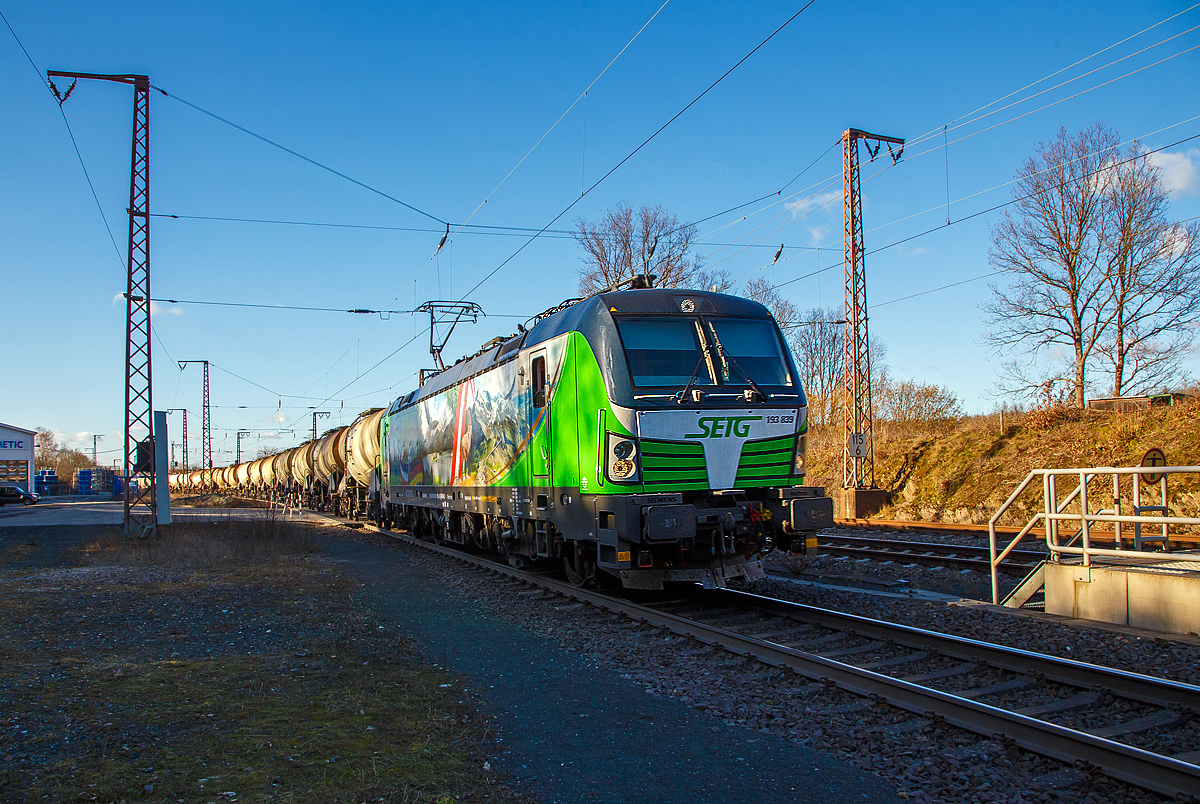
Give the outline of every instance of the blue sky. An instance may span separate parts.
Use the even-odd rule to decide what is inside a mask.
[[[540,228],[797,10],[800,3],[668,3],[503,185],[503,178],[662,5],[591,0],[558,4],[0,3],[38,69],[147,73],[155,85],[448,221],[477,224]],[[988,109],[1021,102],[946,133],[909,147],[898,167],[881,160],[863,170],[867,249],[878,248],[946,222],[947,178],[953,220],[1008,201],[1013,173],[1041,140],[1100,120],[1155,149],[1200,133],[1200,109],[1200,49],[1200,10],[1183,3],[841,4],[819,0],[579,203],[552,228],[564,229],[617,203],[662,205],[685,220],[697,220],[771,192],[815,162],[783,195],[700,224],[701,254],[742,281],[764,274],[778,283],[830,268],[781,289],[798,307],[841,306],[839,149],[827,150],[849,126],[915,140],[1058,70],[1067,70]],[[124,265],[110,240],[54,102],[8,31],[0,28],[0,101],[8,112],[0,132],[0,251],[10,348],[0,356],[0,422],[55,429],[80,446],[98,432],[117,450],[122,422]],[[244,440],[245,449],[289,445],[311,427],[311,408],[333,411],[333,425],[409,390],[429,359],[420,319],[166,304],[155,312],[155,406],[189,408],[193,456],[199,452],[200,368],[178,371],[173,359],[211,360],[215,461],[229,462],[237,429],[279,436]],[[155,218],[151,227],[154,297],[323,307],[408,309],[429,298],[457,298],[511,255],[525,239],[460,233],[430,262],[442,233]],[[152,212],[438,230],[442,225],[157,94],[151,100]],[[892,375],[949,386],[973,413],[988,409],[1000,360],[979,345],[986,279],[891,304],[882,303],[987,273],[988,228],[997,211],[872,254],[867,263],[872,332],[886,343]],[[550,236],[533,242],[471,296],[491,315],[456,332],[446,354],[465,354],[529,316],[575,294],[579,249],[569,238]],[[127,87],[82,82],[64,108],[117,244],[125,249],[131,94]],[[1177,219],[1199,215],[1200,138],[1163,152]],[[1178,13],[1177,17],[1074,67],[1068,66]],[[766,267],[781,241],[789,246],[776,266]]]

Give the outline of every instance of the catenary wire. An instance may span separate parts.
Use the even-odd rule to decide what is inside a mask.
[[[795,19],[813,4],[816,0],[808,0],[808,2],[692,100],[603,175],[576,199],[569,204],[543,227],[543,231],[548,229],[579,202],[640,151],[676,120],[705,96],[743,63],[769,42]],[[465,299],[469,297],[493,276],[518,255],[539,236],[540,232],[532,236],[507,258],[488,273],[459,299]]]
[[[395,294],[392,301],[398,300],[417,280],[435,260],[446,242],[452,242],[455,238],[469,223],[479,211],[553,130],[578,102],[578,98],[568,108],[504,177],[463,223],[459,224],[454,232],[450,233],[450,223],[446,223],[446,234],[442,241],[431,255],[403,288]],[[586,97],[587,91],[591,89],[650,24],[666,6],[669,0],[664,2],[586,88],[580,97]],[[369,333],[376,323],[373,321],[366,329],[326,371],[325,376]]]
[[[739,66],[765,45],[816,1],[808,0],[807,3],[682,109],[678,112],[599,179],[583,192],[549,222],[530,237],[508,257],[463,295],[460,300],[467,298],[506,265],[578,203],[677,119],[715,87]],[[437,252],[436,250],[419,272],[393,299],[398,299],[428,266]],[[353,348],[352,344],[334,365],[342,359]],[[355,342],[359,342],[366,335],[365,331]],[[373,321],[367,331],[375,325]]]
[[[197,111],[278,149],[380,196],[441,224],[446,225],[447,221],[362,181],[255,132],[226,118],[153,84],[150,86],[166,97],[173,99]]]
[[[1027,199],[1030,195],[1024,195],[945,224],[941,224],[924,231],[863,252],[865,257],[893,247],[990,213]],[[1147,151],[1124,161],[1105,165],[1101,170],[1109,170],[1137,159],[1177,146],[1195,139],[1200,138],[1200,133],[1152,150]],[[845,263],[839,262],[772,286],[772,291],[841,266]]]
[[[957,138],[953,141],[945,142],[937,146],[918,153],[910,155],[905,161],[907,162],[924,155],[935,152],[939,149],[944,149],[953,144],[957,143],[1006,124],[1046,109],[1094,90],[1141,72],[1149,68],[1170,60],[1186,53],[1196,48],[1191,48],[1186,50],[1145,66],[1126,74],[1092,87],[1088,89],[1045,105],[1029,112],[1022,114],[1004,121],[1000,123],[970,134]],[[1063,68],[1019,89],[1009,93],[971,112],[956,118],[951,122],[955,123],[966,118],[970,117],[973,118],[952,128],[957,128],[979,120],[988,115],[982,115],[978,117],[972,117],[973,115],[1023,91],[1034,86],[1079,64],[1093,57],[1109,50],[1178,16],[1199,6],[1200,4],[1195,4],[1187,9],[1169,17],[1137,33],[1123,39],[1089,56]],[[1003,108],[1008,108],[1024,101],[1040,95],[1078,79],[1086,76],[1138,54],[1190,32],[1196,30],[1197,26],[1168,38],[1122,58],[1109,63],[1102,67],[1071,79],[1041,92],[1018,101]],[[944,127],[940,126],[931,130],[931,132],[910,141],[906,144],[910,147],[924,141],[937,134],[942,133]],[[772,194],[768,194],[734,208],[735,209],[743,207],[749,204],[769,198]],[[710,219],[713,217],[719,217],[732,209],[714,216],[702,220]],[[863,180],[868,181],[879,174],[874,174]],[[717,231],[735,223],[736,221],[723,227],[720,227]],[[769,209],[774,203],[762,209]],[[995,112],[1003,109],[987,113],[990,115]]]
[[[124,260],[116,241],[83,158],[77,142],[61,104],[57,105],[78,160],[83,172],[93,199],[99,212],[119,262],[123,264]],[[3,21],[37,75],[39,83],[46,87],[54,98],[53,91],[48,79],[43,78],[43,74],[36,64],[4,14],[0,10],[0,17]]]
[[[869,305],[870,309],[881,307],[915,298],[995,276],[995,272],[990,272],[980,275],[904,296]],[[1176,226],[1200,219],[1200,215],[1190,218],[1169,222],[1167,226]]]
[[[174,299],[166,298],[151,298],[152,302],[166,303],[180,305],[200,305],[245,308],[270,309],[297,311],[361,314],[412,314],[423,311],[414,309],[394,310],[381,310],[357,308],[352,309],[289,305],[203,300]],[[520,314],[497,314],[491,315],[484,313],[486,317],[503,318],[511,318],[525,320],[531,316]]]
[[[426,233],[441,233],[441,229],[326,222],[234,217],[226,216],[208,216],[166,213],[151,213],[151,217],[203,221],[247,223],[366,230]],[[492,229],[501,231],[467,231],[460,234],[478,236],[494,236],[521,237],[540,230],[530,227],[490,226],[476,224],[472,227],[485,230]],[[550,229],[542,236],[557,239],[576,240],[576,233],[570,230]],[[739,245],[737,244],[705,243],[712,246]],[[772,193],[764,198],[776,195]]]
[[[972,111],[955,118],[944,125],[949,126],[967,118],[971,118],[989,108],[1069,70],[1141,35],[1199,7],[1199,2],[1152,25],[1126,37],[1093,53],[1020,88],[1012,91]],[[912,145],[936,136],[943,128],[939,126],[913,140]]]

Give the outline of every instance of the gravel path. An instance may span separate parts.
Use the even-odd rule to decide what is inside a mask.
[[[897,800],[894,785],[826,752],[800,749],[784,728],[758,728],[735,709],[719,713],[718,697],[705,690],[744,690],[758,698],[765,680],[757,663],[717,654],[693,648],[553,596],[502,581],[449,559],[372,534],[329,528],[345,538],[322,540],[323,555],[339,561],[338,568],[366,583],[361,598],[415,641],[417,651],[449,670],[472,678],[463,695],[481,697],[499,737],[490,765],[521,782],[546,802],[654,802],[658,804],[694,804],[698,802],[881,802]],[[819,709],[827,691],[818,687],[799,698]],[[677,669],[692,668],[674,680]]]
[[[664,744],[664,729],[645,729],[647,715],[673,700],[709,717],[687,721],[691,740],[704,744],[714,735],[704,755],[727,764],[730,744],[745,747],[737,756],[758,756],[759,770],[749,776],[778,783],[781,772],[817,768],[802,785],[817,798],[830,797],[812,785],[830,783],[829,772],[844,781],[852,777],[845,765],[831,764],[836,756],[896,787],[901,799],[929,802],[1155,802],[1159,797],[1025,752],[995,740],[987,740],[848,693],[588,607],[535,591],[423,551],[392,543],[398,566],[380,575],[401,577],[407,585],[453,593],[442,606],[476,618],[483,612],[542,636],[542,658],[531,659],[530,672],[560,651],[577,656],[560,667],[572,673],[586,674],[592,694],[580,701],[594,705],[599,694],[611,696],[592,716],[616,717],[620,728],[638,732],[634,745],[656,745],[657,762],[683,748],[674,738]],[[864,595],[835,595],[768,580],[750,586],[749,590],[870,615],[1007,643],[1020,642],[1102,663],[1140,665],[1135,668],[1190,679],[1196,672],[1197,649],[1160,640],[1141,640],[1083,629],[934,604],[874,600]],[[547,718],[545,696],[523,695],[509,701],[510,717]],[[613,749],[610,737],[578,744],[607,757]],[[455,651],[455,660],[473,663],[481,658]],[[771,801],[760,788],[746,800]],[[710,800],[694,791],[680,800]],[[650,715],[657,722],[675,723],[665,714]],[[382,538],[363,533],[359,540],[380,542]],[[429,616],[420,606],[410,614]],[[832,801],[858,800],[834,795]],[[767,745],[792,748],[767,751]],[[603,679],[603,689],[590,686]]]

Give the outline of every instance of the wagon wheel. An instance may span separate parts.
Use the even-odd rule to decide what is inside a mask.
[[[433,543],[438,546],[443,545],[445,534],[444,518],[440,518],[436,512],[429,515],[428,520],[429,532]]]
[[[580,588],[594,586],[596,579],[596,564],[593,551],[583,546],[580,541],[573,541],[563,555],[563,568],[568,581],[571,585]],[[592,554],[593,558],[584,557],[588,554]]]

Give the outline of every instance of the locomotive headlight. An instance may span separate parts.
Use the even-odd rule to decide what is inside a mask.
[[[614,462],[610,471],[614,479],[623,480],[628,478],[634,474],[636,468],[633,462],[627,459],[622,458]]]
[[[806,434],[802,434],[797,437],[793,471],[793,475],[802,477],[805,473],[807,439]]]
[[[607,433],[606,456],[605,464],[607,477],[612,481],[622,483],[632,483],[638,481],[640,472],[637,443],[635,439],[609,432]]]

